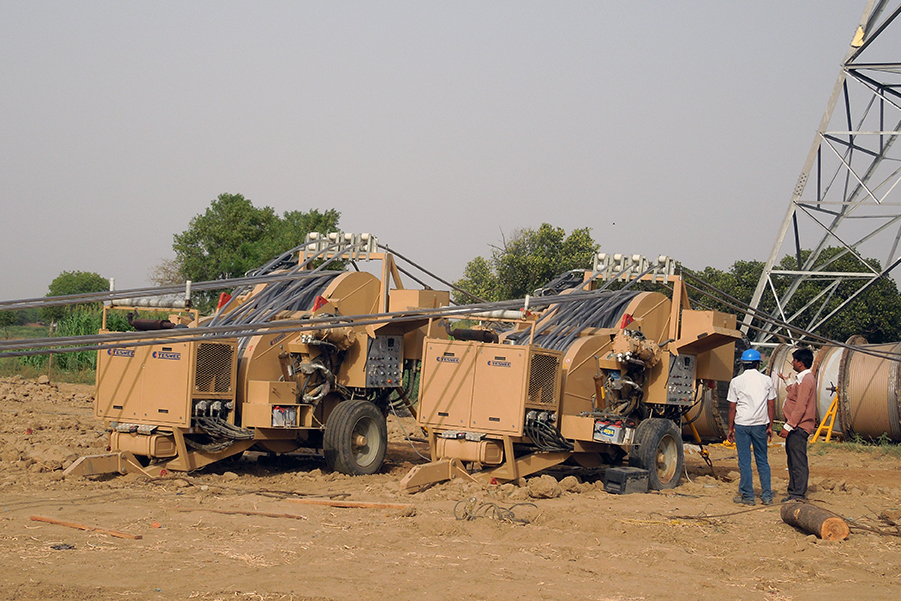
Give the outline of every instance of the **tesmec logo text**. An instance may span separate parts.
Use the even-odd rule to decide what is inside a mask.
[[[151,354],[154,359],[175,360],[180,360],[180,352],[171,352],[155,351]]]
[[[130,349],[108,349],[107,353],[111,356],[124,357],[134,357],[135,351]]]

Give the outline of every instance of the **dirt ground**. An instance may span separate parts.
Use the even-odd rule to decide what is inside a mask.
[[[847,518],[853,530],[845,542],[822,541],[781,522],[779,506],[735,506],[737,467],[734,449],[710,446],[716,478],[690,446],[686,455],[687,475],[677,489],[663,493],[616,495],[603,492],[603,471],[564,467],[531,479],[523,487],[444,483],[412,495],[400,492],[398,482],[426,451],[425,445],[405,443],[397,420],[391,419],[389,460],[380,474],[355,478],[329,472],[319,457],[247,455],[238,462],[153,480],[131,476],[62,478],[62,469],[78,456],[104,452],[107,436],[92,414],[92,387],[0,378],[0,599],[157,600],[367,600],[371,599],[470,600],[631,600],[658,599],[765,600],[897,599],[901,592],[901,538],[867,531],[867,527],[891,529],[881,514],[901,522],[901,460],[875,452],[858,452],[836,445],[811,448],[811,502]],[[298,503],[297,499],[324,498],[413,506],[398,508],[340,508]],[[778,501],[787,484],[783,448],[775,444],[769,449]],[[35,515],[106,530],[85,530],[32,520]],[[404,429],[413,431],[413,420],[401,420]],[[116,537],[107,530],[141,538]]]

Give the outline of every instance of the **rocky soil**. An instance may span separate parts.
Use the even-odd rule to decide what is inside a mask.
[[[562,467],[528,479],[521,485],[482,486],[453,481],[411,495],[400,491],[397,483],[426,453],[425,444],[405,442],[403,432],[415,432],[414,420],[390,418],[390,456],[381,474],[353,478],[330,472],[318,456],[247,454],[238,462],[156,479],[132,476],[62,477],[62,469],[79,456],[105,452],[107,440],[101,423],[93,417],[93,387],[0,378],[0,599],[268,600],[481,599],[627,600],[656,599],[766,600],[897,599],[901,592],[901,521],[901,460],[887,453],[854,451],[836,444],[811,447],[811,502],[845,517],[853,527],[848,540],[824,541],[781,522],[778,506],[739,507],[731,502],[737,491],[735,450],[712,445],[713,473],[692,446],[687,448],[687,473],[678,489],[661,493],[618,495],[603,492],[603,470]],[[786,479],[784,449],[775,443],[769,450],[776,491],[784,494]],[[381,504],[362,508],[340,508],[308,503],[316,498]],[[35,516],[91,527],[89,531],[38,520]]]

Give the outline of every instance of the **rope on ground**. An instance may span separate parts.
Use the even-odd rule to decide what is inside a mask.
[[[668,519],[699,520],[706,520],[724,518],[760,510],[773,508],[773,506],[760,505],[762,506],[752,508],[752,509],[739,510],[727,513],[714,515],[665,515],[659,512],[651,512],[651,515],[656,514]]]
[[[464,521],[471,521],[483,517],[491,518],[500,521],[522,524],[529,524],[530,520],[526,518],[519,518],[515,516],[514,509],[518,507],[527,506],[538,508],[534,503],[527,502],[521,503],[517,503],[509,507],[505,507],[489,502],[479,502],[475,496],[467,500],[458,502],[454,508],[454,515],[457,520]]]

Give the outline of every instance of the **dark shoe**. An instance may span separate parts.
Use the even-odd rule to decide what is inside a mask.
[[[805,500],[804,497],[799,497],[787,496],[781,499],[781,503],[786,503],[799,501],[803,502]]]
[[[774,498],[770,497],[769,498],[765,498],[761,500],[762,504],[766,506],[773,505],[773,499]]]
[[[750,499],[746,498],[741,495],[736,495],[733,500],[734,503],[739,504],[751,506],[755,505],[754,499]]]

